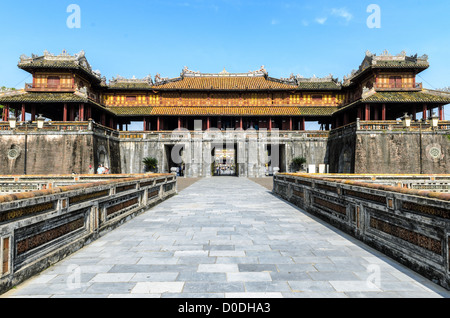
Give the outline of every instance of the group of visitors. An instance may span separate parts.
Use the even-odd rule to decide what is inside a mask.
[[[99,164],[97,171],[97,174],[108,174],[110,173],[109,168],[104,166],[103,164]]]
[[[104,166],[103,164],[99,164],[97,170],[97,174],[110,174],[110,172],[109,168]],[[94,167],[91,165],[89,165],[89,174],[94,174]]]

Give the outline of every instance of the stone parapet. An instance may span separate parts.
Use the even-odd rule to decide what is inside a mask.
[[[332,177],[320,175],[288,174],[279,174],[274,177],[273,192],[283,198],[312,214],[320,218],[398,261],[445,288],[450,289],[450,193],[439,193],[427,190],[410,189],[386,184],[378,184],[371,182],[341,178],[337,175]],[[402,176],[397,176],[400,181]]]
[[[176,176],[169,174],[144,174],[129,177],[113,178],[96,182],[68,185],[49,189],[11,194],[0,196],[0,266],[0,293],[4,292],[59,261],[140,213],[177,193]]]

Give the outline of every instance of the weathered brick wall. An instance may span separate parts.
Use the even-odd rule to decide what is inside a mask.
[[[354,173],[355,159],[355,131],[344,131],[344,133],[331,135],[328,141],[327,146],[327,150],[329,169],[330,173]]]
[[[368,173],[403,174],[407,173],[440,174],[450,172],[450,140],[445,132],[438,133],[428,132],[400,132],[391,131],[387,132],[358,132],[355,137],[356,139],[355,144],[355,173]]]
[[[0,175],[24,174],[25,148],[27,148],[27,157],[26,174],[88,173],[89,165],[93,165],[95,170],[100,163],[110,168],[111,173],[144,173],[142,159],[149,156],[157,158],[159,165],[159,172],[169,172],[170,149],[180,142],[169,132],[152,133],[148,132],[121,133],[87,122],[81,130],[71,129],[55,131],[33,129],[27,133],[23,131],[0,131]],[[318,165],[323,164],[329,165],[329,173],[376,173],[380,174],[425,173],[448,173],[450,169],[450,130],[432,131],[428,128],[422,132],[402,129],[357,129],[357,125],[350,125],[332,132],[328,139],[326,132],[280,132],[278,138],[280,158],[279,166],[283,172],[293,171],[291,165],[293,158],[297,156],[305,157],[308,164]],[[273,142],[263,136],[253,140],[236,138],[232,141],[237,151],[238,170],[240,176],[260,177],[265,175],[265,164],[263,160],[267,146]],[[213,141],[200,135],[199,140],[189,139],[185,153],[190,153],[190,160],[186,161],[188,176],[209,176],[211,168],[204,160],[204,154],[212,151]],[[395,127],[389,123],[385,126]]]
[[[433,131],[429,129],[422,131],[417,130],[411,131],[404,129],[381,129],[357,130],[355,126],[350,126],[345,129],[335,131],[330,136],[327,147],[330,169],[330,173],[351,173],[362,174],[366,173],[389,174],[444,174],[450,172],[450,130],[444,130]]]
[[[101,163],[110,168],[110,173],[121,173],[119,138],[110,131],[91,125],[90,130],[82,125],[80,130],[39,130],[32,128],[26,132],[22,129],[18,131],[1,131],[0,138],[0,175],[20,175],[24,174],[31,175],[60,174],[89,174],[89,164],[96,168]]]
[[[27,149],[26,164],[26,174],[68,174],[73,172],[78,173],[87,173],[90,162],[94,162],[93,153],[93,134],[71,133],[43,134],[41,133],[28,133],[25,139],[25,134],[21,133],[19,134],[4,134],[0,136],[0,169],[0,175],[19,175],[24,174],[25,156],[25,149]]]

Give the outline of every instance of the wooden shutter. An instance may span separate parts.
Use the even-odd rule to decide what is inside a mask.
[[[47,79],[47,83],[48,87],[56,87],[60,86],[60,77],[56,76],[49,76]]]

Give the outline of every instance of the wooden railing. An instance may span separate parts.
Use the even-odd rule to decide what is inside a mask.
[[[377,90],[383,91],[384,90],[394,90],[413,91],[419,91],[423,89],[423,87],[422,83],[415,83],[414,86],[410,83],[403,83],[400,85],[395,85],[387,83],[388,84],[376,83],[378,84],[374,84],[374,89]]]
[[[65,92],[71,92],[75,91],[75,87],[71,84],[67,85],[61,85],[63,84],[58,85],[38,84],[26,83],[25,86],[25,91],[30,92],[54,91]]]

